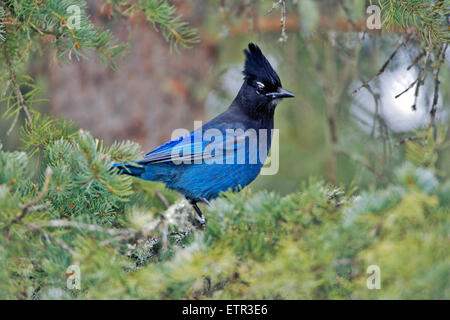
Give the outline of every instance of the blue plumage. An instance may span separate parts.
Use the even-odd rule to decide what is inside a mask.
[[[222,192],[230,189],[236,191],[252,182],[258,175],[264,163],[271,144],[271,131],[273,127],[273,117],[275,108],[280,99],[295,96],[289,91],[282,89],[280,79],[257,45],[249,43],[248,50],[244,50],[246,58],[244,72],[244,82],[238,94],[228,109],[198,130],[172,141],[166,143],[148,153],[143,159],[131,164],[115,164],[120,173],[127,174],[151,181],[164,182],[168,188],[178,191],[190,200],[198,214],[203,217],[196,203],[200,201],[208,203],[208,200],[215,198]]]

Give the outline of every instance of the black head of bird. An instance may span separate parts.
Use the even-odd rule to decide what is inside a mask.
[[[273,115],[274,110],[279,101],[284,98],[296,97],[295,95],[282,87],[281,80],[265,56],[257,45],[250,43],[244,51],[245,57],[245,63],[243,72],[244,76],[244,82],[237,97],[241,105],[245,107],[250,113],[256,116],[260,116],[264,114],[269,114]]]

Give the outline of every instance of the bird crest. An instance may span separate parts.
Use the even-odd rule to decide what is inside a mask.
[[[279,77],[271,65],[258,46],[252,43],[248,44],[248,50],[245,48],[244,53],[246,58],[243,72],[245,80],[250,81],[259,81],[267,85],[273,86],[275,88],[281,87],[281,82]]]

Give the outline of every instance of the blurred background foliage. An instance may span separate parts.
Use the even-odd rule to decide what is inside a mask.
[[[450,96],[449,1],[406,1],[308,0],[278,1],[252,0],[170,1],[158,0],[52,1],[4,0],[0,2],[1,45],[0,84],[2,118],[0,122],[0,227],[4,231],[0,248],[0,286],[4,298],[306,298],[319,299],[354,298],[450,298],[450,248],[449,244],[450,166],[449,100]],[[132,160],[168,139],[175,128],[193,129],[193,120],[207,121],[229,106],[242,81],[243,50],[251,40],[261,46],[278,72],[284,87],[298,95],[278,105],[274,124],[280,131],[280,170],[275,176],[261,176],[240,194],[219,198],[207,212],[207,230],[200,230],[189,206],[161,185],[110,174],[109,167],[113,161]],[[82,266],[82,290],[67,290],[65,269],[72,264]],[[366,268],[375,263],[382,270],[382,290],[368,290]],[[76,3],[83,11],[80,30],[67,27],[67,8]],[[381,7],[381,29],[368,30],[367,23],[373,13],[365,10],[372,4]]]

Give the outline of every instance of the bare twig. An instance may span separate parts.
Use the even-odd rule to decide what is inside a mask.
[[[113,236],[120,236],[133,234],[134,235],[138,233],[138,231],[131,229],[112,229],[114,228],[107,229],[97,225],[65,220],[60,220],[52,220],[40,222],[38,226],[47,227],[65,227],[82,229],[87,231],[104,233]]]
[[[446,45],[442,45],[440,50],[436,58],[438,60],[435,74],[434,78],[435,82],[434,95],[432,105],[430,112],[430,119],[429,128],[435,125],[435,118],[437,110],[437,105],[439,97],[439,87],[440,83],[439,76],[440,70],[442,65],[445,60],[445,57],[446,51],[448,47],[448,43],[444,44]]]
[[[266,16],[272,13],[274,9],[281,7],[281,16],[280,20],[281,28],[281,35],[279,39],[280,42],[283,42],[287,40],[286,27],[286,21],[287,23],[286,15],[287,17],[286,4],[287,0],[280,0],[277,2],[273,3],[272,7],[265,13],[265,17]]]
[[[419,95],[420,88],[425,82],[426,78],[428,74],[423,75],[427,66],[429,58],[431,47],[429,47],[425,52],[424,50],[423,55],[425,55],[423,66],[419,66],[419,72],[417,78],[415,82],[416,86],[414,94],[414,102],[412,106],[412,110],[415,111],[417,110],[417,103]],[[414,63],[410,65],[407,70],[414,65],[414,64],[419,62],[420,60],[421,55],[420,55],[415,59],[420,59],[412,62]]]
[[[407,143],[405,142],[411,141],[422,140],[422,138],[415,136],[410,136],[412,137],[408,137],[401,140],[397,142],[394,146],[395,147],[397,147],[401,145]]]
[[[425,82],[427,75],[426,73],[422,78],[422,76],[424,72],[424,68],[420,68],[420,69],[416,83],[416,87],[414,95],[414,102],[411,108],[412,108],[413,112],[417,110],[417,103],[419,95],[420,88]]]
[[[425,55],[427,51],[425,50],[423,50],[412,62],[412,64],[407,67],[408,72],[414,65],[415,65],[419,62],[421,58]]]
[[[107,229],[97,225],[65,220],[51,220],[49,221],[44,221],[34,225],[37,227],[50,227],[75,228],[80,229],[92,232],[98,232],[113,236],[113,238],[108,239],[104,240],[99,244],[106,245],[115,241],[125,241],[137,238],[141,236],[141,232],[133,229],[115,229],[111,228]]]
[[[8,135],[6,136],[9,136],[15,127],[19,118],[20,114],[19,110],[17,113],[16,111],[16,115],[11,125],[6,134]]]
[[[47,232],[45,230],[38,226],[34,224],[30,223],[23,223],[26,227],[32,231],[42,233],[47,239],[52,241],[56,243],[59,247],[68,252],[69,254],[74,255],[76,251],[74,251],[61,240]]]
[[[369,83],[373,81],[381,75],[392,61],[399,51],[399,49],[403,46],[408,43],[412,36],[416,34],[416,32],[412,32],[407,35],[407,36],[405,40],[397,44],[394,50],[391,54],[390,56],[379,70],[371,79],[367,81],[363,81],[362,85],[353,91],[352,94],[353,95],[357,94],[363,87],[368,87]]]
[[[387,162],[387,158],[388,148],[390,147],[389,140],[389,133],[387,124],[383,118],[380,114],[380,95],[374,92],[370,85],[368,85],[364,88],[372,95],[375,103],[375,111],[372,128],[371,133],[371,137],[374,138],[375,136],[376,123],[378,121],[380,128],[380,134],[382,138],[383,146],[383,161],[381,164],[381,169],[377,172],[383,173]]]
[[[282,4],[283,0],[279,0],[278,2],[273,3],[272,7],[265,13],[265,17],[266,16],[272,13],[274,9],[277,9]]]
[[[416,83],[417,81],[418,83],[419,78],[418,78],[412,82],[405,90],[395,96],[395,99],[399,98],[402,95],[411,89]]]
[[[281,8],[281,16],[280,20],[281,26],[281,35],[279,39],[279,41],[281,41],[283,42],[287,40],[286,27],[286,1],[282,1]]]
[[[161,201],[162,201],[166,208],[169,208],[170,206],[169,202],[167,200],[162,193],[158,190],[157,189],[156,194]]]
[[[100,241],[100,245],[104,246],[117,241],[123,242],[136,237],[136,235],[134,234],[130,234],[128,235],[121,235],[117,236],[104,240],[101,243]]]
[[[17,100],[18,106],[19,108],[23,109],[26,115],[30,128],[32,127],[32,120],[31,115],[29,111],[29,109],[22,94],[19,84],[17,82],[15,71],[11,64],[9,53],[7,49],[6,42],[4,42],[3,45],[3,51],[5,59],[9,74],[9,77],[14,89]],[[8,135],[12,132],[13,126],[8,130]],[[17,115],[14,121],[13,120],[13,124],[14,126],[17,122]]]

